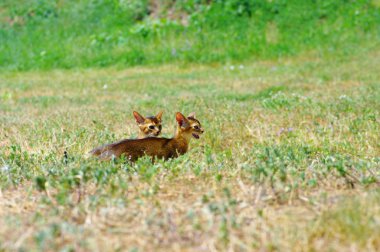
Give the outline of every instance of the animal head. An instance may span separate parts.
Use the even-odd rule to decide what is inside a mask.
[[[178,111],[176,114],[176,120],[178,124],[178,129],[181,134],[189,136],[193,136],[194,138],[199,139],[200,135],[204,133],[204,131],[202,127],[201,128],[201,123],[195,118],[195,114],[194,112],[190,113],[188,117],[186,117]]]
[[[162,127],[162,123],[161,119],[163,112],[159,112],[156,116],[151,116],[145,117],[138,113],[138,112],[134,111],[133,114],[140,129],[139,138],[152,137],[156,137],[161,134]]]

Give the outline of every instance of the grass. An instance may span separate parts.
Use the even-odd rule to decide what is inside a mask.
[[[213,1],[161,0],[159,4],[154,4],[158,1],[90,0],[75,1],[69,0],[3,0],[0,4],[0,71],[18,71],[86,68],[93,67],[117,66],[121,69],[126,66],[171,64],[216,63],[230,64],[243,61],[262,60],[301,54],[313,50],[322,53],[339,51],[343,54],[348,55],[358,50],[357,45],[377,41],[380,34],[380,5],[378,0],[360,0],[356,1],[338,0],[294,0],[290,1],[276,0],[249,0],[239,1],[235,0]]]
[[[338,250],[340,244],[344,244],[346,246],[351,246],[352,249],[358,249],[363,248],[374,251],[378,249],[380,245],[377,238],[380,234],[379,217],[378,219],[380,209],[378,204],[379,196],[378,191],[376,192],[362,195],[363,199],[355,197],[353,199],[344,201],[339,205],[328,211],[322,212],[320,219],[318,219],[310,229],[311,230],[308,238],[308,242],[313,243],[322,248],[326,248],[333,250]]]
[[[310,53],[268,61],[260,61],[235,65],[167,65],[152,67],[117,68],[16,72],[3,72],[0,78],[0,199],[0,250],[125,250],[136,251],[159,250],[260,250],[281,251],[285,250],[314,251],[324,249],[335,251],[359,250],[376,251],[379,247],[379,212],[380,146],[378,142],[380,101],[379,46],[371,46],[351,55]],[[137,135],[137,128],[132,116],[133,109],[145,114],[154,114],[163,109],[163,136],[171,136],[175,127],[174,112],[188,113],[195,111],[206,132],[200,139],[191,141],[189,153],[174,160],[152,164],[145,158],[131,166],[121,162],[102,162],[84,158],[84,153],[101,144]]]

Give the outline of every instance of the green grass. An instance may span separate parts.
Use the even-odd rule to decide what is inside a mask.
[[[378,0],[340,1],[266,0],[244,1],[178,1],[164,0],[159,7],[148,1],[85,0],[81,1],[3,0],[0,6],[0,250],[176,251],[180,250],[295,251],[377,251],[379,247],[380,123],[380,46],[380,4]],[[102,144],[137,136],[138,128],[132,116],[133,109],[149,116],[163,110],[163,136],[171,137],[175,128],[175,112],[195,112],[205,131],[200,140],[192,139],[189,153],[173,160],[152,162],[146,157],[131,165],[122,161],[102,162],[85,156],[89,150]]]
[[[380,245],[377,238],[380,234],[380,227],[378,217],[380,213],[380,209],[378,204],[380,195],[378,189],[377,191],[362,195],[362,199],[358,197],[348,200],[347,199],[340,204],[329,211],[325,211],[317,221],[311,225],[311,231],[309,235],[308,242],[313,243],[323,240],[323,245],[321,242],[318,246],[322,246],[331,250],[339,250],[339,245],[344,244],[347,246],[354,244],[355,248],[366,247],[366,249],[375,251]]]
[[[328,54],[332,52],[348,55],[361,50],[357,44],[369,48],[376,44],[380,35],[380,12],[378,0],[361,0],[357,1],[337,0],[294,0],[290,1],[276,0],[214,1],[210,5],[203,1],[161,1],[161,7],[142,1],[85,0],[81,1],[41,0],[3,0],[0,6],[0,69],[9,70],[63,69],[114,66],[157,65],[164,63],[188,64],[193,63],[212,63],[221,64],[297,55],[313,50],[321,54]]]
[[[379,245],[379,225],[378,214],[380,147],[378,139],[380,102],[380,74],[378,70],[380,50],[378,46],[347,56],[338,53],[325,56],[315,53],[269,61],[260,61],[235,65],[209,66],[205,65],[138,67],[122,70],[116,68],[17,72],[5,70],[0,77],[0,187],[0,249],[9,250],[119,250],[197,250],[201,249],[268,250],[320,250],[325,245],[332,250],[376,250]],[[191,141],[189,153],[177,159],[153,164],[145,158],[132,165],[121,162],[101,162],[83,157],[89,150],[98,145],[137,135],[137,128],[132,116],[133,109],[145,114],[154,114],[163,109],[163,136],[171,136],[175,126],[174,112],[180,111],[186,114],[195,111],[205,130],[201,139]],[[68,158],[64,158],[64,151],[68,151]]]

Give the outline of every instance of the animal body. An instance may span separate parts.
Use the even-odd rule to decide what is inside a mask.
[[[124,155],[129,160],[133,162],[143,156],[149,156],[153,158],[164,159],[174,158],[184,154],[187,152],[189,143],[191,138],[199,139],[200,135],[204,132],[200,122],[195,118],[195,114],[193,113],[186,117],[178,111],[176,114],[177,127],[176,132],[173,138],[161,138],[151,137],[140,139],[126,139],[113,143],[104,145],[94,149],[89,153],[98,157],[102,160],[108,160],[113,157],[118,158]]]

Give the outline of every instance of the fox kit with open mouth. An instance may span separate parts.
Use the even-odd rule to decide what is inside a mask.
[[[118,158],[123,155],[129,160],[133,162],[137,160],[140,157],[145,156],[149,156],[153,158],[164,159],[174,158],[184,154],[187,152],[189,143],[192,137],[199,139],[200,135],[204,132],[200,122],[195,118],[195,114],[191,113],[187,118],[179,112],[176,113],[177,129],[174,138],[159,138],[151,137],[140,139],[127,139],[117,142],[101,146],[92,150],[90,154],[97,156],[102,160],[108,160],[113,157]]]
[[[159,112],[156,116],[149,116],[145,117],[133,110],[133,114],[140,129],[139,136],[138,134],[138,139],[142,139],[148,137],[156,137],[160,135],[162,128],[162,120],[161,120],[163,112]]]

